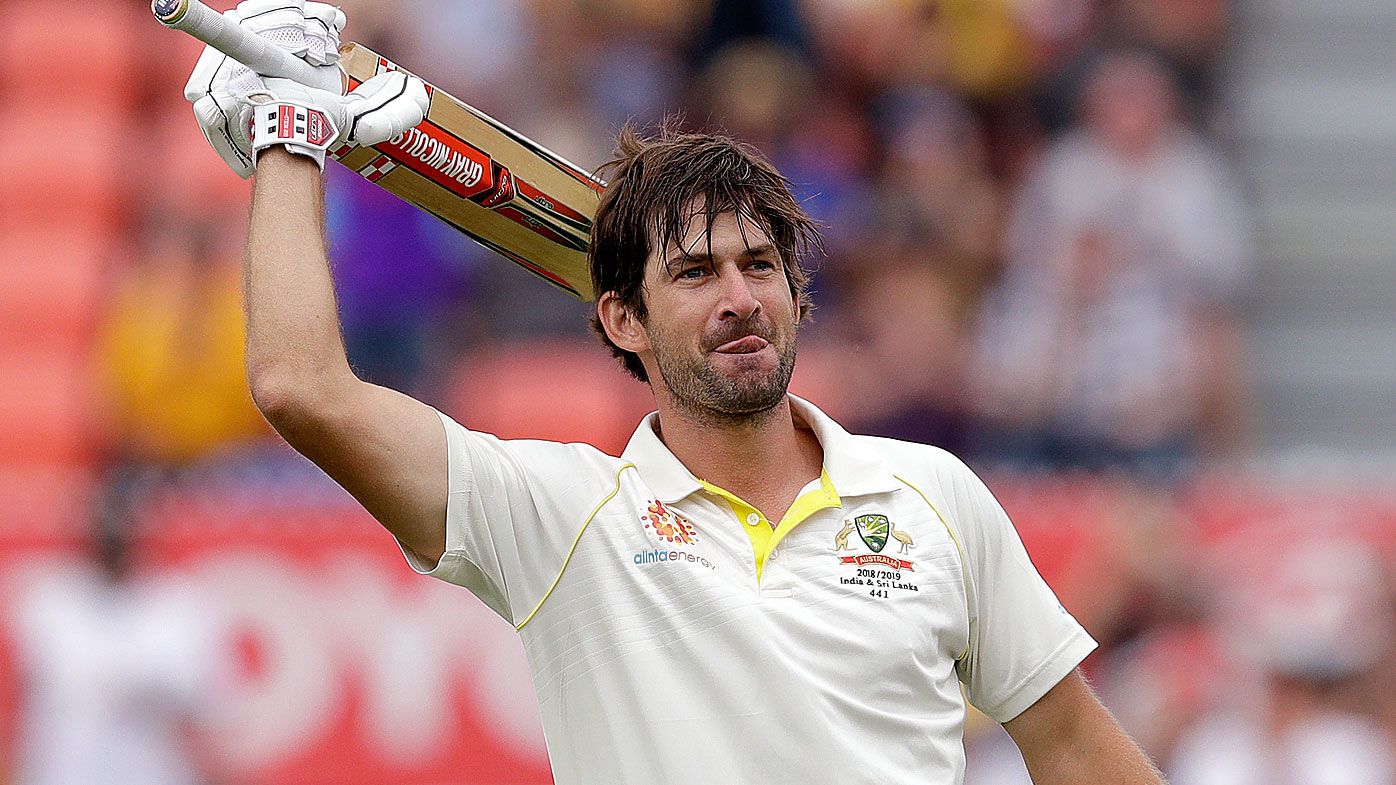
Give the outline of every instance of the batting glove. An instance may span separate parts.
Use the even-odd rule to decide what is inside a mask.
[[[253,95],[269,95],[265,81],[250,69],[211,47],[205,47],[186,85],[184,95],[191,103],[203,134],[215,151],[242,178],[250,177],[255,167],[255,155],[252,144]],[[315,78],[310,87],[342,95],[343,78],[337,65],[340,34],[347,20],[343,12],[329,4],[299,0],[246,0],[224,15],[249,30],[281,46],[314,66]]]
[[[276,78],[265,78],[265,89],[247,97],[252,106],[252,132],[251,147],[254,158],[258,152],[272,145],[285,145],[290,151],[312,157],[323,170],[326,150],[344,143],[372,145],[394,138],[421,123],[429,107],[429,97],[422,79],[399,72],[386,72],[372,77],[347,95],[306,86],[296,81]]]

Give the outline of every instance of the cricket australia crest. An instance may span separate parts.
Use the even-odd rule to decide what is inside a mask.
[[[914,571],[914,562],[882,553],[890,540],[894,539],[899,543],[898,554],[908,554],[915,543],[909,532],[896,528],[887,515],[874,513],[857,516],[851,519],[844,519],[843,527],[834,535],[834,550],[840,562],[865,567],[869,565],[879,565],[897,570]],[[855,530],[870,553],[857,553],[857,548],[849,545],[849,539]],[[854,555],[840,555],[844,551],[853,551]],[[888,578],[899,578],[899,575]]]
[[[857,516],[854,520],[855,527],[860,537],[868,548],[875,553],[880,553],[887,543],[891,529],[891,525],[887,516],[882,514],[869,514]]]

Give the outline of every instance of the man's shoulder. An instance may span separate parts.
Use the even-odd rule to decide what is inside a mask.
[[[876,451],[898,483],[908,494],[907,499],[923,502],[933,508],[940,519],[967,550],[967,555],[973,558],[978,546],[1001,530],[995,516],[996,503],[986,485],[964,461],[949,451],[933,445],[884,437],[856,435],[852,437],[861,448]]]
[[[580,484],[589,478],[612,479],[627,463],[622,459],[612,455],[589,443],[527,438],[502,438],[491,433],[469,429],[443,413],[441,418],[447,430],[453,452],[469,445],[495,453],[500,458],[532,474]]]
[[[525,438],[513,439],[502,439],[491,437],[497,439],[498,443],[521,455],[542,463],[555,463],[572,467],[581,466],[599,469],[610,473],[626,463],[624,459],[614,456],[587,442],[567,442],[551,440]]]

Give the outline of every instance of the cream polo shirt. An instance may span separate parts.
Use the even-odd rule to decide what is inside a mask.
[[[954,785],[963,782],[963,694],[1000,723],[1017,716],[1072,670],[1096,646],[1037,574],[1009,520],[985,486],[960,461],[936,447],[849,434],[812,405],[791,396],[795,416],[811,428],[823,446],[825,470],[775,526],[742,500],[691,475],[655,435],[656,414],[643,420],[620,459],[581,444],[504,440],[467,430],[444,415],[450,471],[445,554],[435,567],[407,551],[413,569],[470,589],[520,632],[532,674],[557,785],[806,785],[810,783]]]

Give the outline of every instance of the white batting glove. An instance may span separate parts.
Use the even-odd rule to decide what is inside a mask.
[[[256,165],[251,136],[252,105],[249,96],[268,92],[260,75],[211,47],[206,46],[185,87],[185,97],[193,104],[194,112],[206,139],[223,160],[243,178],[250,177]],[[341,93],[343,81],[338,65],[339,35],[347,21],[343,12],[329,4],[299,0],[246,0],[223,15],[317,66],[313,88]]]
[[[347,95],[306,86],[289,79],[266,78],[264,90],[247,97],[252,107],[252,132],[251,147],[253,155],[272,145],[283,145],[293,152],[312,157],[323,170],[326,150],[346,142],[369,146],[390,139],[421,123],[429,107],[429,97],[422,79],[399,72],[386,72],[372,77]]]

